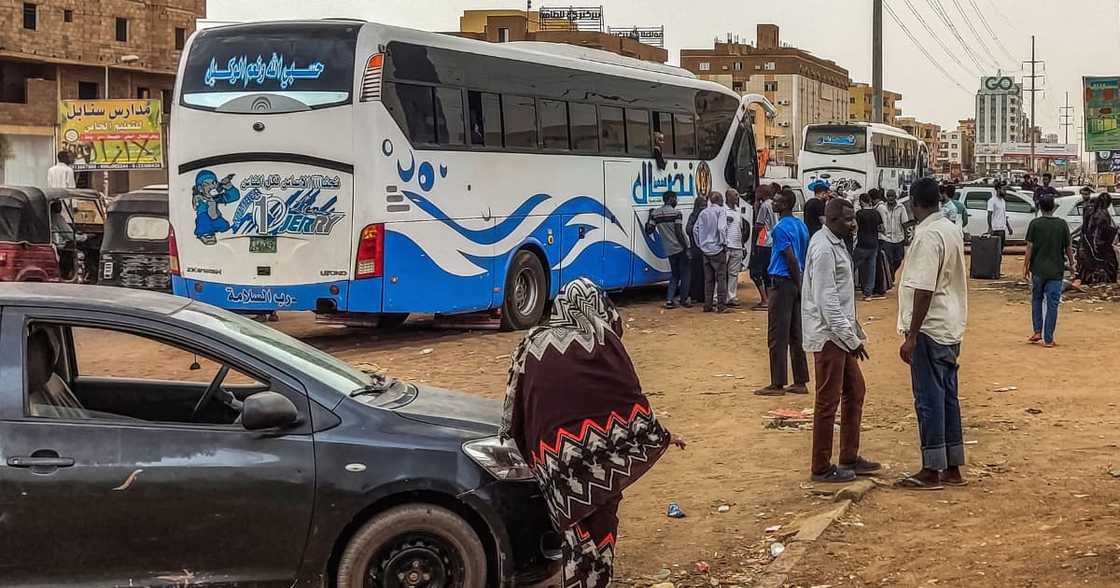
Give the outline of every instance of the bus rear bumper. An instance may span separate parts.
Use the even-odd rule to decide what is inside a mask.
[[[278,311],[326,311],[331,312],[348,310],[348,300],[351,293],[351,282],[346,280],[309,284],[286,285],[282,286],[254,284],[232,284],[206,281],[174,276],[172,280],[173,293],[235,312],[256,313]]]

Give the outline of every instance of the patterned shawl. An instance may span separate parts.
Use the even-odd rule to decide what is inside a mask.
[[[554,303],[552,314],[546,326],[533,329],[518,347],[511,364],[501,435],[513,439],[543,488],[552,518],[558,529],[567,529],[612,500],[617,500],[623,489],[646,472],[668,447],[670,434],[660,426],[641,388],[632,363],[621,342],[622,324],[619,314],[605,294],[590,280],[580,279],[564,286]]]

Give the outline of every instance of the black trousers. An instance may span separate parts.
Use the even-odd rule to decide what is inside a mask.
[[[1001,257],[1004,251],[1007,238],[1007,230],[992,230],[991,235],[1000,238],[1000,249]]]
[[[789,278],[781,276],[771,276],[773,284],[769,292],[768,321],[768,340],[771,380],[771,387],[784,387],[788,383],[787,360],[791,360],[794,384],[805,385],[809,380],[809,374],[806,354],[802,346],[801,296],[798,285]]]
[[[703,300],[704,308],[711,308],[714,297],[719,308],[725,307],[727,302],[727,252],[726,248],[713,255],[704,254],[704,288],[705,296]]]

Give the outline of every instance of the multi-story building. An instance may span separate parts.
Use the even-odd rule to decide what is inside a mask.
[[[1023,93],[1021,84],[1007,76],[981,77],[980,87],[976,95],[976,153],[975,165],[977,173],[985,175],[994,175],[1000,172],[1008,172],[1020,164],[1012,159],[1004,159],[1000,145],[1024,141],[1028,139],[1026,118],[1022,106]]]
[[[941,161],[939,155],[941,148],[941,127],[936,124],[919,121],[913,117],[899,117],[896,121],[896,126],[907,132],[925,143],[929,156],[929,164],[932,169],[941,170]]]
[[[681,66],[702,78],[718,80],[730,76],[732,90],[742,93],[755,93],[763,95],[775,105],[777,113],[773,123],[778,130],[774,133],[765,132],[767,143],[759,146],[769,148],[772,164],[794,166],[804,137],[804,126],[814,123],[843,123],[849,121],[849,94],[850,78],[847,70],[834,62],[816,56],[804,50],[784,45],[780,42],[779,27],[772,24],[758,24],[756,45],[738,42],[732,39],[716,41],[712,49],[682,49],[680,57]]]
[[[870,84],[862,83],[853,83],[849,88],[849,120],[853,122],[872,122],[873,106],[872,107],[873,89]],[[883,122],[894,127],[898,117],[902,115],[902,109],[897,103],[903,99],[902,94],[884,89],[882,93],[883,99]]]
[[[39,0],[24,2],[11,1],[0,4],[0,120],[0,142],[7,144],[8,159],[0,159],[0,183],[43,185],[47,168],[55,162],[59,99],[161,98],[166,126],[176,70],[185,41],[195,29],[196,19],[205,16],[206,0],[101,0],[97,2],[80,2],[76,0]],[[143,184],[166,182],[166,169],[111,173],[110,188],[115,194]],[[101,190],[103,174],[79,174],[79,182]]]
[[[666,63],[669,54],[664,48],[641,42],[637,39],[611,31],[602,24],[602,8],[586,9],[564,9],[573,11],[590,10],[598,22],[598,26],[584,27],[575,21],[558,18],[541,17],[541,11],[505,10],[466,10],[460,19],[460,30],[449,34],[493,42],[531,41],[561,43],[602,50],[633,58],[661,63]]]
[[[972,176],[974,172],[975,142],[976,138],[976,120],[973,118],[959,120],[957,130],[960,134],[961,138],[961,158],[962,176],[967,178]]]

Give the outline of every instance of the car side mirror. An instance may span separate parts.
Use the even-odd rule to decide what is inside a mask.
[[[242,407],[241,420],[242,426],[247,430],[253,431],[276,428],[286,428],[295,425],[299,420],[298,408],[286,397],[276,392],[266,391],[254,394],[245,399]]]

